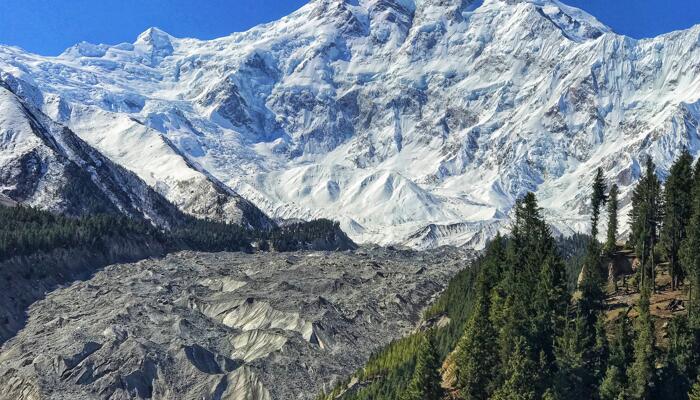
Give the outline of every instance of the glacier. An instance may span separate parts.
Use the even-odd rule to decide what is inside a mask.
[[[15,47],[0,45],[0,79],[25,101],[72,131],[115,163],[126,168],[187,213],[225,219],[231,209],[224,206],[216,216],[196,205],[214,203],[222,193],[245,198],[275,219],[337,219],[352,239],[360,243],[401,244],[417,248],[465,244],[479,249],[494,233],[507,229],[515,200],[530,190],[536,193],[548,219],[562,235],[587,230],[588,187],[595,168],[602,166],[606,181],[621,186],[622,223],[645,156],[653,156],[661,177],[684,146],[697,156],[700,83],[700,26],[639,41],[616,33],[583,11],[552,0],[314,0],[285,18],[213,40],[174,37],[157,28],[149,28],[133,42],[114,45],[79,43],[55,57],[38,56]]]

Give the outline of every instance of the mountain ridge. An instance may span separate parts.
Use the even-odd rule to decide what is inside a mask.
[[[623,207],[627,205],[630,186],[639,177],[639,159],[653,155],[662,176],[682,146],[697,155],[698,90],[700,81],[696,27],[639,41],[615,33],[589,14],[556,1],[341,1],[317,0],[279,20],[214,40],[178,39],[158,29],[147,30],[135,44],[86,45],[52,59],[0,46],[0,74],[24,87],[23,94],[47,114],[70,127],[93,146],[137,174],[180,207],[188,203],[187,182],[188,160],[275,218],[333,218],[357,241],[427,247],[444,244],[484,246],[478,231],[470,238],[462,234],[417,242],[411,239],[428,227],[493,222],[506,230],[514,200],[528,191],[536,191],[557,230],[566,234],[586,230],[585,197],[581,191],[592,165],[603,164],[606,181],[620,184]],[[147,156],[138,147],[158,137],[168,138],[186,162],[166,171],[140,160],[153,159],[156,165],[174,155],[168,150]]]

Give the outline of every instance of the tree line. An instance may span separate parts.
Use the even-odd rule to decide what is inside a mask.
[[[296,223],[266,231],[256,231],[239,225],[200,219],[182,215],[178,223],[168,229],[158,229],[147,221],[134,219],[116,214],[95,214],[73,218],[26,206],[6,207],[0,206],[0,261],[19,256],[28,256],[38,253],[47,253],[59,249],[90,249],[96,251],[108,251],[110,244],[116,239],[147,240],[160,244],[168,251],[187,249],[202,251],[253,251],[253,243],[263,250],[290,251],[313,248],[318,243],[334,243],[338,249],[354,248],[354,244],[342,231],[336,222],[323,219]]]
[[[583,250],[566,260],[542,214],[534,194],[529,193],[516,202],[511,233],[506,237],[498,236],[488,244],[482,256],[469,268],[457,275],[426,316],[449,309],[454,317],[448,326],[416,333],[376,354],[368,366],[354,375],[364,384],[348,388],[346,382],[322,398],[429,400],[448,398],[468,400],[593,399],[609,400],[630,399],[700,399],[700,385],[697,381],[700,349],[700,296],[697,292],[700,275],[700,175],[700,161],[694,165],[690,153],[684,150],[673,164],[663,186],[651,157],[646,160],[641,177],[630,195],[629,236],[626,246],[634,250],[639,263],[631,283],[638,297],[631,317],[626,313],[609,321],[606,302],[607,263],[618,250],[619,188],[615,185],[607,188],[601,168],[596,170],[589,194],[591,236],[575,237]],[[689,298],[687,312],[679,313],[670,320],[666,329],[667,344],[660,346],[651,305],[652,295],[662,289],[655,283],[660,262],[667,262],[671,290],[685,289]],[[599,236],[601,214],[605,208],[608,219],[606,232]],[[572,285],[573,274],[581,277]]]

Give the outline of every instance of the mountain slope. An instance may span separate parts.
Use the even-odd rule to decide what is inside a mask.
[[[131,172],[116,164],[91,147],[67,128],[55,122],[33,106],[17,96],[5,82],[0,81],[0,131],[2,135],[1,147],[0,184],[5,196],[22,203],[74,216],[95,213],[120,213],[134,218],[151,220],[156,226],[169,227],[182,219],[180,211],[154,189]],[[254,206],[210,180],[193,178],[181,189],[196,193],[187,204],[178,204],[182,209],[195,215],[206,217],[226,214],[227,221],[246,224],[255,227],[270,228],[273,223]],[[141,139],[134,146],[154,147]],[[211,204],[201,203],[196,200],[207,197]],[[149,162],[155,161],[144,157]],[[162,167],[173,167],[167,164]]]
[[[217,187],[232,188],[275,218],[333,218],[357,241],[405,243],[415,247],[467,243],[478,248],[493,231],[507,226],[514,201],[527,191],[536,191],[556,228],[565,234],[585,229],[585,188],[594,165],[603,165],[606,180],[622,186],[622,204],[627,205],[631,185],[639,176],[640,159],[652,154],[662,175],[683,145],[697,155],[700,81],[699,27],[638,41],[616,34],[586,13],[553,0],[356,0],[315,0],[281,20],[215,40],[179,39],[153,27],[133,42],[111,46],[80,43],[57,57],[40,57],[12,47],[0,47],[0,73],[24,97],[118,163],[130,169],[180,207],[196,214],[208,214],[211,195],[188,189],[199,182],[222,181]],[[468,229],[440,229],[440,241],[425,230],[462,225]],[[212,178],[192,182],[191,176]]]
[[[155,225],[169,227],[178,217],[178,211],[137,177],[113,163],[91,148],[69,130],[52,122],[41,113],[20,101],[8,88],[0,85],[0,126],[1,140],[0,184],[5,196],[19,202],[74,216],[96,213],[120,213],[135,218],[151,220]]]

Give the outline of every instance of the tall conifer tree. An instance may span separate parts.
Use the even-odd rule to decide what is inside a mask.
[[[591,235],[593,240],[597,240],[599,216],[600,216],[600,209],[606,200],[606,194],[605,196],[606,186],[604,180],[602,168],[597,168],[592,187],[591,203],[592,207],[592,224]]]
[[[513,352],[507,361],[505,368],[504,374],[506,378],[502,385],[498,388],[492,397],[493,400],[533,400],[537,398],[536,389],[537,375],[536,368],[537,364],[532,361],[531,353],[524,337],[519,336],[514,339],[514,345]]]
[[[654,250],[658,239],[658,229],[660,221],[660,183],[655,172],[655,165],[649,155],[646,162],[644,173],[633,191],[632,202],[632,209],[630,214],[631,232],[629,240],[640,260],[639,277],[640,289],[646,286],[655,289],[654,279],[656,258]]]
[[[518,380],[509,374],[516,369],[508,367],[516,347],[516,340],[522,340],[521,349],[528,349],[522,355],[528,358],[528,364],[536,366],[541,373],[531,375],[529,383],[537,398],[544,395],[554,370],[554,341],[563,328],[570,298],[566,287],[565,268],[550,229],[542,217],[534,194],[529,193],[516,203],[512,235],[507,247],[504,277],[494,291],[492,297],[491,319],[498,334],[498,349],[502,372],[499,381],[499,388],[509,382],[513,383]]]
[[[482,272],[478,284],[479,296],[465,330],[456,347],[455,360],[456,364],[457,386],[460,398],[466,400],[485,400],[489,398],[494,387],[495,379],[498,374],[499,359],[495,341],[497,334],[490,321],[490,298],[487,283]]]
[[[615,335],[609,346],[610,350],[607,366],[606,373],[599,390],[601,400],[616,400],[625,396],[627,385],[627,377],[625,372],[629,370],[629,366],[633,359],[633,340],[630,328],[630,322],[626,316],[621,316],[615,324]]]
[[[642,290],[638,304],[639,315],[635,322],[634,356],[634,360],[628,372],[629,385],[631,398],[641,400],[650,398],[656,380],[655,371],[655,360],[654,347],[655,343],[654,328],[652,318],[650,314],[650,289],[645,287]]]
[[[660,242],[668,259],[672,290],[676,289],[684,278],[684,274],[679,257],[679,253],[682,241],[686,238],[686,225],[691,216],[692,210],[692,186],[693,182],[692,157],[688,151],[684,150],[672,166],[663,191],[663,203],[664,207],[662,227],[660,237]]]
[[[605,251],[609,254],[615,250],[618,231],[618,206],[619,208],[618,198],[619,190],[617,184],[612,184],[608,197],[607,207],[608,217],[607,231],[605,247]]]
[[[689,293],[689,302],[688,313],[690,326],[695,329],[700,329],[700,250],[700,213],[700,160],[695,165],[693,180],[691,210],[691,217],[686,227],[686,237],[682,244],[680,254],[681,261],[690,282]]]
[[[441,385],[441,377],[439,371],[440,365],[440,361],[431,331],[424,335],[421,342],[412,379],[406,391],[402,397],[402,400],[441,400],[444,394]]]

